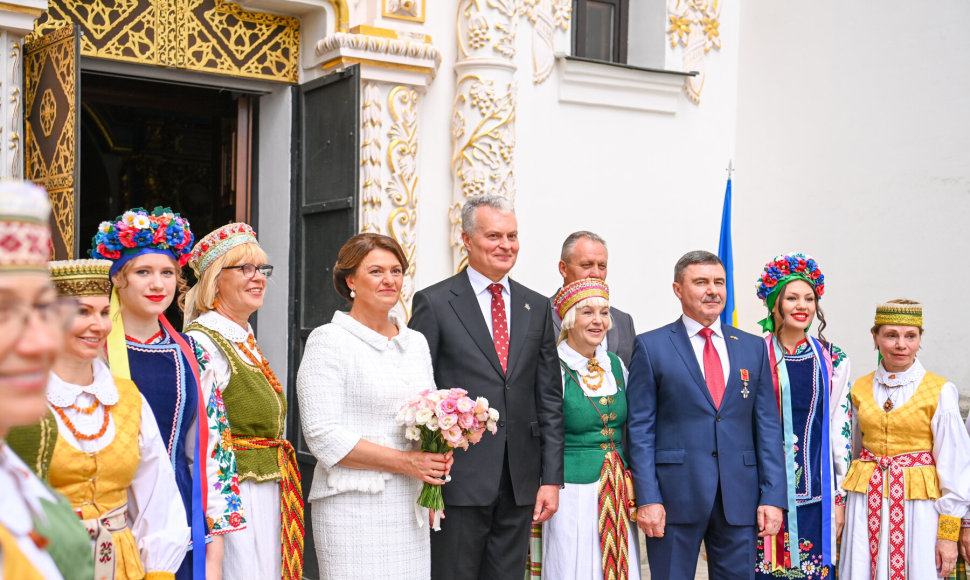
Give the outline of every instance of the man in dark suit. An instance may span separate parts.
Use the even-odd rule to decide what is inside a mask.
[[[410,327],[423,333],[429,344],[437,388],[465,388],[471,397],[483,396],[501,413],[496,436],[486,434],[479,443],[456,453],[450,481],[442,487],[446,511],[440,530],[431,535],[432,578],[454,580],[503,580],[523,577],[531,523],[548,520],[558,508],[558,491],[563,482],[563,444],[562,386],[550,315],[544,297],[507,277],[515,263],[519,247],[514,209],[507,199],[495,196],[478,196],[467,201],[462,210],[462,239],[468,255],[467,269],[414,295]]]
[[[725,296],[725,270],[717,256],[700,250],[685,255],[676,263],[673,288],[682,305],[683,316],[671,324],[637,336],[628,385],[630,453],[639,509],[637,521],[645,536],[652,579],[693,579],[701,540],[706,544],[709,577],[720,579],[754,579],[757,537],[777,533],[782,522],[782,508],[787,502],[781,428],[764,340],[719,322]]]
[[[562,246],[559,271],[563,279],[563,284],[560,288],[574,281],[587,278],[596,278],[606,281],[608,254],[605,240],[595,233],[587,231],[578,231],[568,235]],[[603,343],[604,347],[618,356],[629,369],[636,334],[632,317],[611,304],[610,309],[612,324]],[[553,306],[556,294],[549,298],[555,335],[559,337],[562,322]]]

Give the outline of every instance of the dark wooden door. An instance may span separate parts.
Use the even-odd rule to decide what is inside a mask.
[[[291,254],[291,286],[293,290],[290,314],[289,389],[288,435],[295,447],[300,466],[305,498],[310,491],[315,461],[305,442],[299,418],[299,407],[296,395],[296,377],[306,341],[312,329],[330,321],[335,310],[347,308],[344,301],[333,288],[332,275],[338,252],[346,240],[358,231],[359,153],[359,68],[355,66],[344,71],[310,82],[295,89],[295,151]],[[311,505],[307,502],[305,512],[306,537],[304,556],[304,578],[317,579],[319,575],[312,534]]]

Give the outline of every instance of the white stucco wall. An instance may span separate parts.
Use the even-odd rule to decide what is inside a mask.
[[[516,164],[517,206],[522,249],[512,277],[544,294],[552,294],[562,282],[557,270],[561,242],[568,233],[582,228],[596,231],[607,239],[610,250],[609,278],[616,304],[633,315],[638,328],[645,330],[672,321],[680,311],[670,287],[674,262],[686,251],[699,248],[716,250],[727,165],[734,153],[738,53],[736,40],[740,13],[737,3],[724,3],[721,28],[727,50],[710,52],[706,61],[708,74],[700,107],[680,93],[674,115],[559,102],[559,70],[541,85],[532,84],[531,28],[526,19],[519,21],[517,67],[518,92]],[[421,195],[418,231],[419,263],[416,282],[420,289],[453,273],[448,240],[447,210],[452,192],[450,126],[455,74],[454,12],[431,10],[427,24],[442,55],[442,65],[421,106]],[[667,59],[670,67],[679,66],[678,52]]]
[[[741,325],[750,329],[762,314],[750,284],[773,253],[799,249],[813,254],[823,267],[827,284],[822,302],[829,324],[825,335],[843,347],[853,359],[853,379],[874,369],[876,360],[869,332],[876,303],[903,296],[923,301],[926,333],[920,358],[929,369],[954,381],[966,394],[970,392],[970,360],[965,353],[967,315],[958,294],[970,279],[962,264],[969,247],[964,221],[970,210],[970,111],[965,102],[970,89],[970,4],[960,0],[945,0],[929,6],[921,3],[825,0],[811,3],[760,2],[742,5],[738,92],[735,203],[735,260],[742,282],[739,303]]]

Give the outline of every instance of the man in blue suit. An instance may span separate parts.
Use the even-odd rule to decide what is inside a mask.
[[[719,323],[726,292],[725,269],[717,256],[705,251],[692,251],[682,257],[675,266],[673,289],[682,304],[683,316],[671,324],[637,336],[629,374],[629,448],[639,508],[637,522],[646,539],[652,579],[686,580],[694,577],[701,540],[705,541],[710,579],[754,579],[757,536],[777,534],[782,521],[782,507],[787,504],[782,434],[765,343],[760,338]]]

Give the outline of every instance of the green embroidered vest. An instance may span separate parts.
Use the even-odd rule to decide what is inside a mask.
[[[611,437],[625,464],[629,464],[622,444],[623,430],[627,417],[627,404],[621,364],[617,356],[609,351],[611,369],[617,385],[617,391],[614,395],[588,397],[576,381],[582,378],[570,368],[564,374],[564,384],[563,407],[565,434],[564,460],[565,464],[564,478],[566,483],[590,483],[598,481],[606,454],[612,449]],[[607,419],[607,428],[603,423],[601,415]]]
[[[58,427],[53,413],[48,409],[43,419],[38,423],[26,426],[15,427],[10,430],[6,438],[8,445],[32,471],[46,483],[49,483],[49,470],[58,436]]]
[[[222,393],[232,437],[252,437],[270,439],[283,439],[287,405],[285,396],[275,390],[259,368],[243,360],[229,341],[219,333],[194,322],[185,331],[196,330],[206,335],[218,346],[229,363],[231,375],[227,386]],[[282,479],[278,462],[278,452],[277,448],[251,449],[240,449],[235,449],[239,481],[250,479],[260,482]]]

